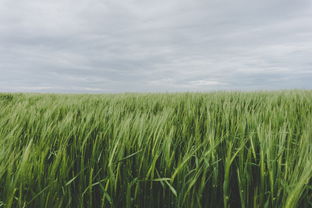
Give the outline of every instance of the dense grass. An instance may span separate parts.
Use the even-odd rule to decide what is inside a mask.
[[[284,92],[230,93],[222,92],[218,93],[150,94],[96,95],[46,95],[24,94],[0,94],[0,207],[145,207],[184,207],[188,208],[205,207],[248,207],[261,208],[266,207],[307,208],[312,206],[312,91],[282,91]]]

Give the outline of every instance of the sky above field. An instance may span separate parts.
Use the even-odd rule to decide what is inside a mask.
[[[222,90],[268,90],[298,88],[303,89],[312,89],[312,0],[304,0],[192,0],[84,0],[0,0],[0,91],[41,92],[79,92],[86,93],[147,92],[201,91]]]

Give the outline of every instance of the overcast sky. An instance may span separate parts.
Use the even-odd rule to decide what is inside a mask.
[[[312,0],[306,0],[161,0],[14,0],[0,0],[0,91],[109,93],[120,92],[164,92],[187,91],[232,90],[268,90],[296,88],[305,89],[312,89]]]

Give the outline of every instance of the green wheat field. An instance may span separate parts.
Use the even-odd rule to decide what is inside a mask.
[[[89,95],[34,94],[16,94],[4,93],[0,94],[0,207],[7,208],[15,207],[48,208],[60,207],[87,208],[99,207],[126,208],[138,207],[143,208],[157,207],[162,208],[195,208],[199,207],[216,208],[280,208],[312,208],[312,91],[292,90],[269,92],[223,92],[201,93],[125,94]]]

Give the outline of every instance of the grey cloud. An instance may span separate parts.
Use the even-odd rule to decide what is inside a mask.
[[[310,58],[312,51],[312,30],[309,25],[312,20],[312,6],[309,0],[248,1],[244,0],[233,1],[175,0],[143,1],[137,0],[107,1],[93,0],[87,1],[62,0],[46,1],[34,0],[22,1],[2,0],[0,4],[0,91],[77,92],[133,92],[188,91],[270,89],[300,88],[311,89],[312,65]]]

